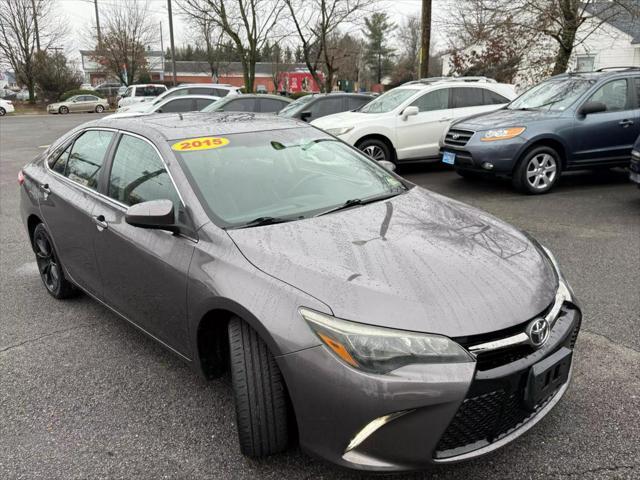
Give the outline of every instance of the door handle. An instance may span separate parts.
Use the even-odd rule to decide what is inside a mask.
[[[627,128],[629,126],[634,124],[634,121],[629,119],[626,119],[619,122],[619,123],[623,128]]]
[[[39,188],[45,195],[49,195],[51,192],[51,191],[48,184],[44,183],[46,184],[41,184],[40,183]]]
[[[92,217],[92,222],[96,225],[98,230],[101,231],[108,228],[108,224],[106,221],[105,217],[102,215],[97,215],[99,216]]]

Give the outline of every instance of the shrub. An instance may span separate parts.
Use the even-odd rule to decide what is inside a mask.
[[[98,92],[92,90],[74,89],[65,92],[61,95],[59,101],[64,101],[73,96],[78,95],[94,95],[101,98],[104,98],[104,95]]]

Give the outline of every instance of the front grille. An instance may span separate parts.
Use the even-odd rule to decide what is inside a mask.
[[[631,159],[630,166],[630,170],[636,173],[640,173],[640,159],[637,159],[633,157]]]
[[[557,391],[552,394],[542,402],[535,406],[533,410],[525,408],[522,401],[523,395],[524,385],[511,392],[501,389],[465,399],[445,433],[441,438],[436,449],[435,458],[445,458],[463,454],[486,446],[504,437],[523,425],[545,406],[555,395]]]
[[[484,371],[499,367],[516,361],[526,357],[535,351],[530,345],[515,345],[510,347],[506,347],[501,349],[479,353],[476,358],[477,366],[477,370]]]
[[[456,129],[452,128],[447,132],[444,140],[444,144],[457,147],[464,147],[468,142],[475,132],[466,130]]]

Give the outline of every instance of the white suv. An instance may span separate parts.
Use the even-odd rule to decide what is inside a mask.
[[[358,148],[376,160],[384,160],[400,163],[427,161],[437,161],[439,157],[439,140],[453,120],[497,109],[516,97],[514,86],[483,77],[442,78],[438,77],[409,82],[387,92],[355,111],[329,115],[312,122],[316,126]]]
[[[229,84],[197,83],[193,84],[182,84],[168,90],[156,97],[143,97],[142,103],[152,102],[158,104],[164,100],[179,96],[190,95],[200,95],[213,96],[222,98],[228,95],[237,95],[241,94],[240,87],[236,87]],[[143,112],[149,108],[145,105],[132,104],[120,106],[118,110],[119,113],[134,111]]]
[[[152,99],[167,91],[167,86],[160,84],[137,84],[128,86],[126,90],[118,101],[118,107],[122,107],[128,105]]]

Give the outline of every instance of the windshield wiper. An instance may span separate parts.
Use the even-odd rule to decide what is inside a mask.
[[[338,206],[322,212],[315,215],[316,217],[325,215],[342,210],[350,208],[354,206],[367,204],[372,203],[394,197],[400,194],[402,192],[394,192],[394,193],[363,199],[358,198],[350,199]]]
[[[288,222],[294,219],[280,217],[262,216],[250,221],[243,224],[234,228],[242,228],[262,226],[275,224]]]

